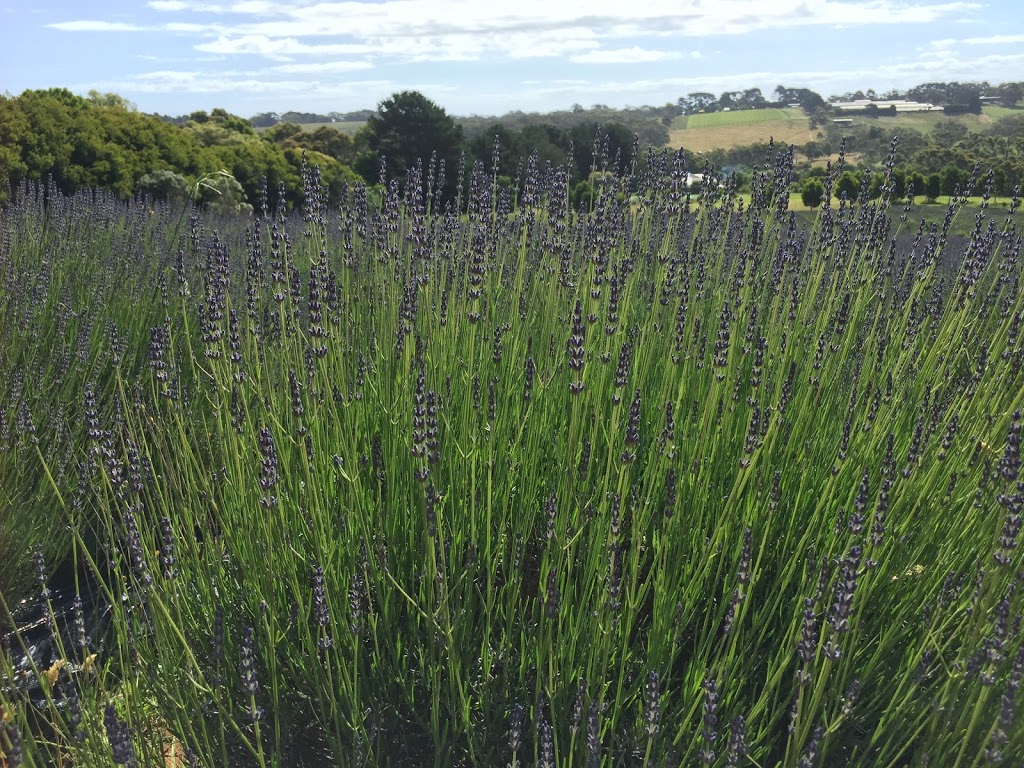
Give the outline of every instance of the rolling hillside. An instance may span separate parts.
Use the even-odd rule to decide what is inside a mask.
[[[716,149],[725,149],[767,141],[773,137],[777,143],[800,145],[820,138],[819,130],[811,129],[809,120],[800,109],[767,109],[692,115],[688,117],[681,116],[673,120],[670,133],[669,147],[681,146],[692,152],[701,152]],[[982,115],[971,114],[952,117],[939,113],[906,113],[893,116],[868,117],[852,116],[855,122],[879,127],[894,136],[904,129],[911,128],[927,133],[942,121],[953,120],[963,123],[972,131],[979,131],[1000,118],[1020,111],[998,106],[984,106]]]

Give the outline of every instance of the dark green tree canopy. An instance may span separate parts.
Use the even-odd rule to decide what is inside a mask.
[[[680,112],[687,115],[695,114],[701,111],[715,111],[719,109],[718,99],[713,93],[707,92],[691,92],[684,97],[680,97],[676,103]]]
[[[824,197],[824,187],[821,181],[816,178],[810,178],[804,185],[801,196],[803,204],[809,208],[815,208],[821,204]]]
[[[364,129],[367,151],[357,162],[357,169],[366,179],[375,180],[380,169],[380,160],[383,155],[388,179],[404,180],[407,173],[419,160],[426,166],[435,152],[439,164],[443,160],[446,167],[445,194],[454,194],[456,182],[456,171],[464,145],[462,129],[442,108],[418,92],[405,91],[393,95],[379,104],[378,113],[369,118]]]
[[[834,195],[838,200],[843,198],[852,203],[858,199],[861,182],[861,173],[853,171],[844,171],[839,178],[834,190]]]

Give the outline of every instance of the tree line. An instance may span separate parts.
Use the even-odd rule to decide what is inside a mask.
[[[605,165],[630,163],[641,146],[634,131],[624,124],[580,121],[567,128],[554,125],[526,126],[516,131],[497,122],[467,138],[462,128],[445,110],[416,91],[397,93],[382,102],[354,137],[326,125],[309,132],[296,122],[279,121],[259,134],[249,120],[220,109],[192,112],[184,120],[144,114],[119,95],[94,92],[85,97],[57,88],[26,91],[19,96],[0,96],[0,202],[23,180],[50,181],[66,195],[85,188],[106,188],[124,197],[140,194],[159,199],[192,199],[213,206],[238,210],[258,204],[265,194],[269,206],[300,204],[303,195],[302,164],[317,165],[332,203],[347,182],[362,181],[372,186],[381,181],[403,180],[417,163],[445,169],[439,189],[449,200],[455,196],[460,167],[467,173],[477,161],[483,163],[507,186],[525,169],[532,154],[540,165],[568,165],[571,183],[577,186],[591,174],[595,150]],[[501,151],[493,152],[496,136]]]
[[[811,115],[818,110],[829,108],[831,102],[865,100],[893,100],[902,99],[945,107],[948,114],[967,113],[980,113],[983,102],[995,102],[1007,107],[1015,107],[1024,97],[1024,82],[1008,82],[996,85],[983,82],[936,82],[920,84],[904,91],[891,90],[880,93],[870,89],[831,95],[827,101],[819,94],[809,89],[789,87],[781,84],[774,89],[771,98],[766,97],[759,88],[725,91],[718,96],[710,92],[693,92],[676,100],[679,111],[685,115],[734,109],[757,109],[797,105]]]
[[[66,195],[85,188],[107,188],[125,197],[142,193],[157,199],[188,199],[236,210],[257,204],[265,195],[269,205],[295,206],[303,199],[302,164],[317,165],[332,203],[346,184],[360,180],[369,185],[403,181],[417,163],[445,170],[438,186],[444,197],[454,198],[461,168],[463,176],[479,161],[500,185],[511,187],[532,168],[563,165],[567,168],[574,205],[590,190],[592,172],[629,167],[640,151],[667,144],[667,129],[659,115],[674,107],[628,109],[634,123],[596,118],[619,114],[604,105],[569,110],[572,120],[537,124],[520,113],[480,123],[469,130],[441,107],[414,90],[394,94],[365,116],[366,124],[354,137],[325,125],[308,132],[297,122],[279,120],[259,134],[251,121],[220,109],[194,112],[179,120],[144,114],[119,95],[94,92],[82,97],[65,89],[29,90],[17,97],[0,95],[0,202],[23,180],[50,180]],[[966,184],[976,166],[993,169],[993,193],[1004,197],[1024,181],[1024,111],[1002,118],[981,131],[970,131],[961,121],[946,119],[927,134],[909,128],[900,132],[899,172],[908,178],[938,179],[939,190]],[[886,161],[892,136],[879,126],[861,125],[843,129],[826,122],[815,140],[799,147],[796,188],[824,171],[814,161],[834,154],[845,139],[853,174]],[[696,172],[706,163],[725,173],[744,173],[763,162],[767,146],[754,145],[710,152],[690,163]],[[821,97],[806,89],[778,86],[774,96],[786,103],[801,102],[813,110]],[[961,84],[924,84],[906,93],[959,98]],[[757,103],[757,89],[731,93],[732,103]],[[996,87],[1009,103],[1015,96],[1010,83]],[[637,131],[640,123],[662,129],[657,135]]]

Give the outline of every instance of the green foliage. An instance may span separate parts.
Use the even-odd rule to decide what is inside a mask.
[[[59,189],[68,193],[84,187],[110,188],[125,197],[132,193],[140,176],[155,170],[171,170],[192,175],[204,166],[199,147],[179,129],[158,119],[129,110],[109,95],[87,101],[66,91],[52,89],[48,91],[27,91],[15,99],[8,99],[0,125],[14,126],[6,132],[0,127],[0,156],[20,155],[20,162],[7,163],[6,180],[15,186],[23,179],[52,179]]]
[[[633,153],[633,144],[634,136],[626,126],[618,123],[602,124],[584,122],[575,125],[569,133],[576,173],[580,179],[589,177],[592,171],[611,170],[617,161],[620,172],[628,169],[634,160]]]
[[[953,165],[948,165],[942,169],[939,175],[941,182],[941,194],[950,196],[958,192],[965,194],[971,194],[965,187],[970,178],[970,174],[966,171]]]
[[[129,100],[115,93],[102,93],[96,90],[91,90],[87,93],[89,102],[101,108],[116,109],[129,112],[133,112],[137,111],[136,105]]]
[[[445,177],[442,186],[446,195],[453,196],[457,185],[457,169],[464,147],[462,130],[442,108],[418,92],[405,91],[393,95],[379,104],[377,114],[370,117],[364,129],[367,149],[356,161],[356,169],[364,178],[375,179],[380,172],[381,157],[385,158],[386,179],[403,182],[410,169],[421,162],[426,176],[426,168],[432,157],[445,166]]]
[[[685,213],[676,180],[642,164],[643,204],[619,198],[627,178],[595,173],[593,213],[566,210],[565,185],[540,183],[529,208],[502,209],[485,183],[461,217],[392,197],[368,210],[362,190],[350,190],[330,218],[318,206],[259,222],[200,210],[182,232],[179,213],[75,198],[17,198],[0,221],[0,417],[0,522],[18,505],[25,536],[65,531],[81,570],[96,584],[106,624],[83,648],[56,637],[58,687],[46,676],[49,657],[19,671],[0,653],[0,711],[20,729],[25,765],[111,766],[114,745],[148,767],[190,750],[203,768],[323,765],[549,765],[968,766],[1024,762],[1024,733],[1006,713],[1021,684],[1024,637],[1011,627],[1024,607],[1019,515],[1022,265],[1013,257],[1015,220],[978,218],[977,232],[993,231],[990,253],[945,236],[923,239],[910,255],[887,244],[898,228],[881,207],[852,200],[850,215],[787,213],[789,169],[768,160],[743,208],[730,188],[706,186]],[[40,696],[24,696],[23,683],[39,682]]]
[[[907,174],[900,168],[894,168],[888,176],[884,171],[876,171],[871,174],[868,193],[870,199],[875,200],[880,198],[888,180],[890,187],[887,198],[891,201],[899,200],[905,197],[907,190]]]
[[[969,134],[969,129],[962,122],[949,118],[943,120],[933,127],[931,133],[931,138],[934,143],[941,145],[952,146],[965,138]]]
[[[251,205],[245,202],[246,196],[240,183],[229,173],[225,171],[202,176],[197,182],[196,188],[198,200],[213,212],[222,214],[229,213],[250,213],[254,210]]]
[[[249,121],[253,128],[268,128],[273,126],[280,122],[281,118],[279,114],[271,112],[261,113],[250,118]]]
[[[298,123],[290,122],[279,122],[262,133],[262,138],[266,140],[277,144],[281,144],[290,139],[300,136],[304,130]]]
[[[327,203],[333,206],[341,203],[343,190],[347,188],[351,190],[355,185],[363,183],[363,179],[356,174],[348,165],[339,162],[334,158],[326,154],[313,150],[305,151],[305,161],[308,167],[315,167],[319,169],[320,181],[325,191]],[[303,150],[292,148],[284,153],[290,164],[301,173]],[[301,199],[297,199],[295,203],[301,203]]]
[[[839,177],[835,184],[833,193],[836,199],[845,199],[849,202],[853,202],[857,200],[859,195],[863,176],[859,171],[844,171]]]
[[[344,182],[357,178],[346,165],[355,158],[351,138],[334,132],[314,132],[301,142],[280,141],[280,145],[259,139],[249,122],[218,108],[193,113],[180,125],[137,112],[130,103],[115,94],[92,93],[85,99],[60,88],[46,91],[26,91],[18,97],[0,97],[0,200],[23,181],[51,179],[66,195],[84,188],[107,188],[126,198],[137,191],[163,199],[181,196],[182,183],[189,187],[200,177],[226,168],[241,187],[244,197],[237,201],[233,185],[215,198],[227,201],[230,209],[259,200],[266,175],[269,205],[276,205],[280,184],[284,185],[286,205],[295,205],[301,198],[301,146],[314,152],[325,179],[332,179],[332,194],[336,194]],[[279,136],[289,128],[277,127],[275,135]]]
[[[262,137],[284,148],[294,148],[307,149],[328,156],[345,165],[351,165],[355,159],[355,142],[349,134],[329,126],[321,126],[311,131],[307,131],[295,123],[282,122],[264,132]]]
[[[618,124],[624,126],[627,132],[638,137],[642,146],[662,147],[669,142],[669,126],[678,115],[678,107],[672,103],[659,107],[646,107],[615,109],[602,105],[585,108],[577,104],[573,109],[544,113],[509,112],[497,118],[462,117],[458,119],[470,141],[481,140],[485,142],[494,135],[493,126],[499,124],[512,133],[535,127],[543,127],[560,132],[569,132],[582,123],[593,125],[607,125]],[[664,124],[664,118],[669,118],[669,125]]]
[[[982,83],[968,82],[964,83],[954,82],[949,83],[939,82],[920,84],[906,91],[906,99],[945,106],[958,107],[962,110],[981,114],[981,104],[980,97],[992,90],[988,83]]]
[[[1024,82],[1011,82],[1002,84],[997,88],[997,92],[1002,102],[1003,106],[1011,108],[1016,107],[1024,98]]]
[[[0,203],[7,202],[10,186],[16,186],[19,180],[25,177],[28,171],[28,165],[23,158],[20,144],[22,137],[27,134],[29,126],[27,118],[14,99],[0,94]]]
[[[498,174],[518,180],[531,162],[537,170],[549,165],[556,166],[568,163],[569,179],[571,186],[583,181],[580,190],[588,186],[591,173],[611,170],[617,162],[621,171],[628,169],[634,161],[634,144],[637,138],[625,125],[619,123],[601,124],[584,121],[565,129],[551,124],[529,125],[518,131],[513,131],[502,124],[495,124],[469,142],[469,151],[474,160],[492,170],[495,140],[498,144]],[[575,191],[574,198],[579,199]]]
[[[826,141],[812,141],[804,144],[800,150],[810,161],[820,157],[827,157],[832,154],[833,148],[830,142]]]
[[[884,176],[880,173],[873,173],[870,179],[869,188],[869,198],[872,200],[876,200],[880,198],[882,192],[882,188],[884,184]]]
[[[167,170],[158,170],[142,175],[135,186],[138,194],[151,197],[155,200],[170,202],[183,202],[191,199],[191,186],[186,178],[177,173]]]
[[[299,124],[306,124],[330,122],[333,116],[314,113],[310,113],[297,111],[289,111],[278,116],[278,120],[285,122],[289,122]]]
[[[720,150],[714,150],[704,153],[703,157],[710,163],[719,168],[724,168],[736,166],[749,169],[763,164],[770,147],[768,143],[764,142]]]
[[[818,178],[810,178],[804,184],[801,194],[802,203],[809,208],[816,208],[821,204],[824,198],[825,191],[823,183]]]
[[[210,114],[210,120],[231,132],[251,137],[255,136],[255,132],[248,120],[232,114],[221,108],[214,108]]]
[[[913,194],[915,197],[919,196],[923,196],[926,194],[927,184],[926,177],[922,174],[914,171],[907,179],[908,188],[907,193],[909,194],[911,186],[913,189]]]
[[[719,110],[718,98],[712,93],[708,92],[693,92],[684,97],[680,97],[677,102],[677,107],[680,113],[686,115],[692,115],[701,112],[711,112]]]
[[[777,102],[781,107],[797,102],[806,113],[811,114],[826,107],[826,101],[817,93],[805,88],[788,88],[783,85],[778,85],[774,91]]]
[[[223,123],[212,120],[206,120],[199,122],[191,121],[185,125],[185,130],[190,133],[197,143],[203,147],[226,146],[233,146],[252,142],[257,140],[254,135],[235,131]]]

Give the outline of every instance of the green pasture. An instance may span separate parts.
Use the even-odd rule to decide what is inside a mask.
[[[688,116],[685,127],[689,129],[706,128],[715,128],[725,126],[758,124],[800,119],[806,119],[806,115],[802,109],[794,108],[766,108],[768,109],[745,110],[724,112],[702,113]]]

